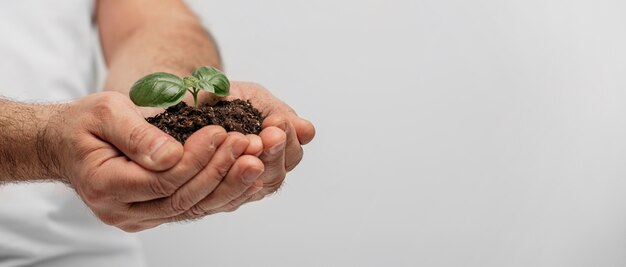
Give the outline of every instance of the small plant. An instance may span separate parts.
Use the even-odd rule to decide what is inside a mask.
[[[189,92],[193,95],[194,101],[194,107],[198,109],[198,93],[202,90],[209,92],[221,97],[229,96],[230,83],[226,76],[220,71],[212,67],[200,67],[193,71],[192,76],[181,78],[173,74],[161,72],[150,74],[137,81],[132,87],[130,93],[130,98],[137,106],[152,107],[161,107],[166,108],[177,104],[182,101],[186,93]]]
[[[216,125],[223,127],[228,132],[235,131],[245,134],[260,134],[264,116],[248,100],[240,99],[227,100],[223,99],[218,100],[199,108],[198,97],[199,92],[203,90],[212,93],[217,96],[222,97],[230,95],[230,82],[222,72],[212,67],[200,67],[193,71],[191,76],[181,78],[173,74],[161,72],[150,74],[138,80],[132,87],[129,94],[131,99],[137,106],[166,108],[166,110],[152,117],[146,118],[146,121],[183,143],[195,132],[205,126]],[[182,101],[188,91],[194,97],[194,106],[189,106]]]

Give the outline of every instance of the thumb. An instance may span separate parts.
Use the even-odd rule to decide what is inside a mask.
[[[105,140],[113,145],[132,160],[145,168],[155,171],[160,171],[168,169],[172,167],[182,158],[183,152],[183,146],[172,137],[149,123],[137,112],[138,116],[128,115],[134,113],[129,112],[128,114],[114,116],[110,120],[106,120],[104,123],[109,125],[102,125],[102,136]]]

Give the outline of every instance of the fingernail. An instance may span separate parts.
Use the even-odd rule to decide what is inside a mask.
[[[259,177],[262,172],[263,171],[255,168],[250,168],[243,173],[242,177],[245,183],[247,184],[251,184]]]
[[[282,152],[282,151],[285,147],[285,142],[283,142],[281,143],[276,145],[268,149],[268,154],[272,156],[278,155],[278,154]]]
[[[164,136],[163,136],[155,140],[152,145],[150,151],[151,151],[150,156],[151,160],[154,162],[161,162],[162,160],[170,155],[172,151],[176,149],[176,144],[169,142],[168,143],[168,138]]]
[[[225,139],[227,135],[226,133],[218,133],[220,134],[215,134],[212,139],[211,144],[211,148],[213,149],[219,146]]]
[[[243,139],[245,140],[236,141],[231,147],[231,152],[234,158],[236,158],[240,156],[246,149],[248,144],[247,139]]]

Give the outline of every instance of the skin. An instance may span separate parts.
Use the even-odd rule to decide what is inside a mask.
[[[0,115],[0,124],[0,182],[11,182],[49,180],[62,181],[73,187],[84,201],[103,222],[129,232],[141,231],[167,222],[196,219],[211,214],[236,210],[244,203],[261,199],[279,188],[288,172],[294,168],[302,158],[302,145],[311,141],[316,133],[311,123],[297,116],[295,112],[261,86],[253,83],[232,82],[231,98],[247,99],[268,116],[259,135],[244,135],[237,133],[226,133],[223,128],[216,126],[206,127],[195,133],[182,145],[144,120],[144,116],[159,113],[160,109],[138,109],[128,98],[128,92],[134,81],[149,73],[163,71],[185,76],[198,66],[209,65],[220,67],[221,61],[215,43],[186,5],[180,0],[108,0],[97,3],[97,18],[103,50],[109,71],[104,92],[91,95],[63,105],[36,105],[0,100]],[[215,100],[209,95],[200,95],[204,102]]]

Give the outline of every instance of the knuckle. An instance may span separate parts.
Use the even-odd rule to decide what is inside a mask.
[[[284,174],[282,175],[281,175],[275,180],[271,182],[264,185],[264,189],[263,190],[269,194],[272,194],[277,192],[281,187],[285,178]]]
[[[97,169],[93,168],[90,168],[85,170],[79,170],[78,177],[76,178],[85,177],[85,179],[79,179],[73,183],[76,188],[78,192],[86,203],[92,205],[99,202],[103,196],[103,192],[96,187],[94,183],[88,183],[90,182],[85,183],[85,181],[98,181]]]
[[[86,202],[90,204],[95,204],[100,203],[107,199],[109,194],[107,193],[109,192],[108,188],[107,183],[101,180],[102,181],[95,182],[90,185],[82,190],[83,192],[83,196]]]
[[[286,170],[289,171],[293,170],[301,161],[303,159],[304,153],[302,148],[300,146],[300,149],[294,155],[290,155],[287,159],[285,165]]]
[[[125,216],[114,214],[101,214],[97,217],[104,223],[108,225],[115,226],[120,225],[125,222],[127,218]]]
[[[102,119],[106,119],[112,117],[113,111],[113,109],[111,105],[107,101],[103,101],[96,104],[93,108],[93,112],[96,116],[98,118]]]
[[[174,194],[176,195],[173,195],[170,201],[170,208],[173,214],[174,215],[178,215],[186,212],[192,207],[194,203],[189,199],[191,198],[178,194]]]
[[[226,212],[233,212],[237,210],[238,210],[242,203],[239,202],[241,201],[232,201],[223,207],[223,210]]]
[[[138,125],[135,125],[130,131],[130,135],[128,139],[128,144],[127,146],[129,150],[129,153],[134,154],[139,153],[141,148],[143,144],[143,140],[145,140],[149,135],[150,129],[151,131],[151,126],[148,124],[142,124]]]
[[[230,169],[229,166],[228,166],[224,164],[219,164],[215,166],[213,166],[216,175],[213,177],[219,182],[221,182],[228,173],[229,169]]]
[[[265,198],[266,195],[260,192],[254,195],[245,202],[248,203],[259,201]]]
[[[226,208],[225,207],[224,212],[231,213],[229,212],[233,212],[239,209],[239,208],[237,205],[236,207]]]
[[[275,155],[272,155],[265,153],[262,156],[262,160],[267,169],[269,165],[270,166],[274,166],[284,168],[285,162],[284,158],[283,153],[279,153]]]
[[[120,96],[118,93],[112,92],[108,92],[106,93],[101,93],[98,98],[98,101],[94,104],[93,108],[93,112],[98,118],[107,120],[105,119],[111,118],[115,111],[115,103],[119,102]]]
[[[252,190],[246,190],[242,195],[243,198],[246,198],[246,200],[250,198],[255,195],[258,191],[261,191],[259,190],[250,191]],[[243,201],[241,202],[245,202],[247,201]]]
[[[269,186],[271,187],[267,187],[266,190],[267,194],[273,194],[278,192],[280,188],[280,186]]]
[[[177,188],[176,186],[166,181],[165,179],[155,178],[151,184],[150,182],[151,189],[154,194],[158,197],[166,197],[170,196],[176,192]]]
[[[190,162],[188,163],[190,167],[190,169],[196,170],[196,172],[201,170],[205,168],[206,163],[201,157],[195,154],[191,151],[187,152],[184,152],[192,155],[190,157]]]
[[[202,205],[199,204],[194,206],[190,209],[189,208],[188,214],[190,217],[195,218],[200,217],[205,215],[210,211],[203,209]]]
[[[264,187],[267,188],[274,188],[278,189],[283,183],[286,177],[286,172],[281,172],[272,177],[272,180],[266,183],[264,183]]]
[[[242,196],[243,192],[242,192],[238,190],[227,190],[224,194],[225,199],[231,201],[236,199]]]
[[[92,188],[86,188],[82,190],[83,192],[83,197],[86,203],[91,204],[91,205],[99,203],[103,198],[103,196],[102,192]]]

